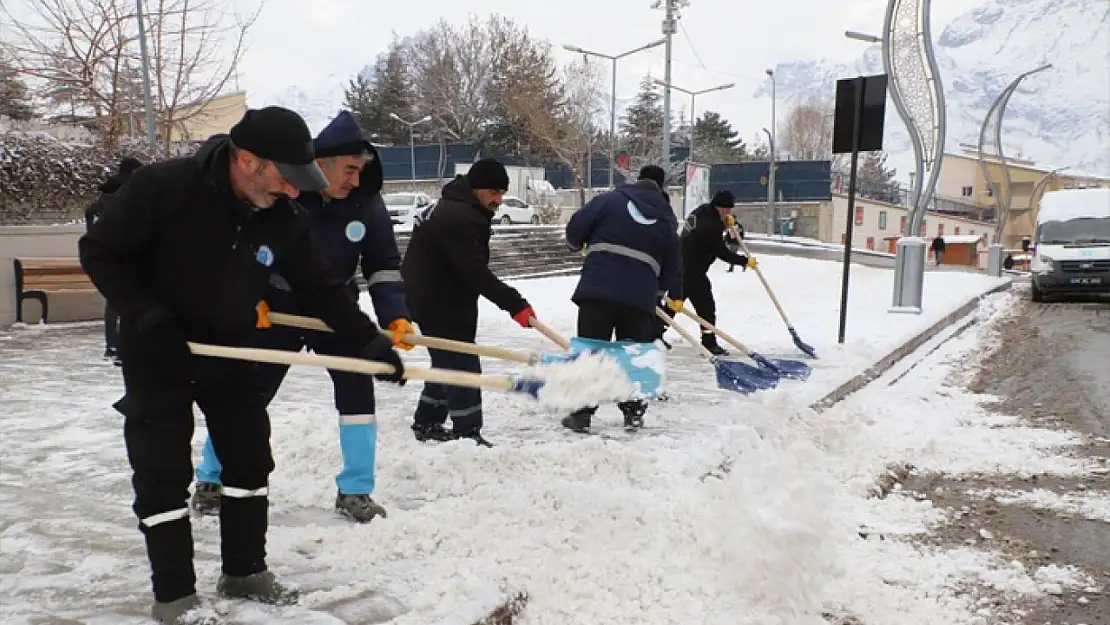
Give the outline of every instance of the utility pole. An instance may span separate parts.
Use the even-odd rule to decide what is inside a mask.
[[[155,149],[155,128],[150,76],[150,66],[145,31],[145,21],[142,0],[136,0],[137,19],[141,53],[141,60],[143,73],[144,103],[146,114],[147,138],[150,149]]]
[[[675,6],[676,0],[662,0],[665,4],[665,18],[662,25],[662,32],[665,38],[665,53],[663,107],[662,168],[669,173],[671,162],[671,130],[670,121],[671,117],[672,49],[672,37],[677,31],[677,20],[675,16]]]

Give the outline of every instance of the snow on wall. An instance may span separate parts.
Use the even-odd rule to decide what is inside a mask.
[[[153,162],[148,150],[128,146],[115,150],[109,150],[98,144],[90,133],[78,131],[61,132],[45,129],[31,129],[17,127],[8,120],[0,118],[0,225],[28,225],[69,223],[83,219],[83,211],[97,196],[97,188],[116,168],[121,156],[132,155],[145,163]]]

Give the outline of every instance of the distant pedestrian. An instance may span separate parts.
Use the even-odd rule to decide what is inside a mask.
[[[1015,260],[1013,257],[1012,253],[1007,253],[1007,255],[1003,262],[1004,269],[1009,270],[1013,270],[1015,264]]]
[[[128,180],[133,172],[143,165],[140,161],[132,157],[125,157],[120,162],[116,172],[109,176],[98,188],[100,195],[85,211],[86,229],[100,219],[107,204],[107,200]],[[111,303],[106,301],[104,312],[105,349],[103,357],[117,366],[122,365],[118,353],[118,339],[120,318],[117,310]]]
[[[942,236],[938,236],[933,239],[931,247],[932,251],[933,251],[936,265],[939,266],[942,264],[942,260],[946,245]]]

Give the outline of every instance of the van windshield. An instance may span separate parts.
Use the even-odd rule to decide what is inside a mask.
[[[1038,239],[1041,244],[1060,245],[1110,244],[1110,218],[1104,217],[1102,218],[1082,218],[1065,221],[1049,221],[1041,224],[1038,229]]]

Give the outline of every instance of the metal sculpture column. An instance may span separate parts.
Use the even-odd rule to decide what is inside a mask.
[[[994,200],[996,229],[989,246],[988,255],[987,274],[997,277],[1001,275],[1002,263],[1002,238],[1010,213],[1012,196],[1010,175],[1001,140],[1002,122],[1008,101],[1019,85],[1026,77],[1051,68],[1050,64],[1021,74],[1008,85],[990,107],[981,127],[978,144],[978,160],[984,180],[992,191],[991,195]],[[989,150],[991,155],[996,156],[1002,172],[1002,181],[997,187],[993,187],[985,155]]]
[[[909,201],[910,214],[905,231],[896,246],[896,261],[892,311],[921,313],[926,244],[920,233],[925,210],[931,201],[943,158],[946,127],[945,100],[933,49],[929,15],[931,0],[890,0],[885,14],[883,38],[849,32],[845,33],[849,38],[881,44],[884,71],[889,77],[891,99],[906,127],[912,143],[916,160]]]

